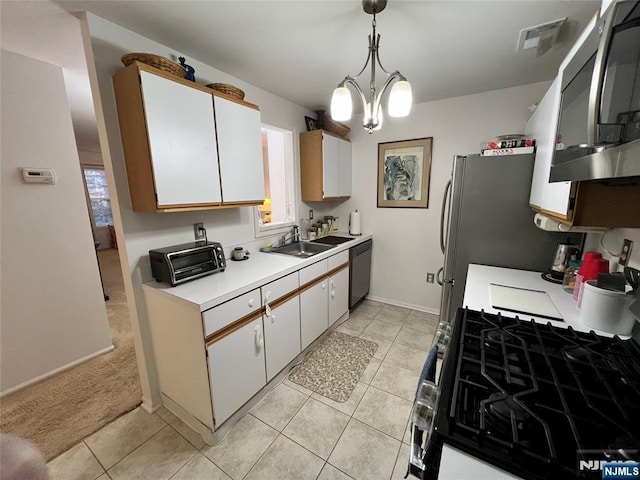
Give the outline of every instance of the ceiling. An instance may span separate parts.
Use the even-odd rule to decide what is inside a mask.
[[[174,49],[202,62],[312,110],[327,108],[333,88],[348,74],[358,74],[366,59],[372,17],[363,12],[360,0],[340,0],[170,1],[61,0],[54,2],[69,12],[86,10]],[[499,1],[415,0],[391,0],[384,11],[377,16],[377,32],[381,35],[380,58],[386,70],[400,70],[412,84],[415,102],[419,103],[554,79],[560,63],[586,24],[600,6],[600,1],[510,0]],[[540,57],[534,49],[516,52],[519,30],[568,16],[556,44]],[[370,75],[367,71],[359,82],[363,88],[368,84]],[[383,80],[378,73],[378,85]]]

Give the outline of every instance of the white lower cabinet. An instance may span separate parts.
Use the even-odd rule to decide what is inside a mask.
[[[236,330],[212,340],[207,346],[207,352],[214,417],[216,425],[222,423],[260,390],[266,383],[264,335],[261,315]]]
[[[340,317],[346,313],[348,309],[349,287],[349,269],[347,264],[342,270],[332,275],[329,279],[329,304],[328,308],[329,322],[329,326],[333,325]]]
[[[303,350],[308,346],[328,328],[327,279],[322,277],[319,281],[300,293],[301,342],[301,346]]]
[[[264,328],[267,382],[275,376],[292,360],[301,352],[300,337],[300,308],[299,295],[295,296],[271,309],[265,313],[263,318]]]
[[[258,401],[256,395],[263,395],[267,384],[278,377],[291,362],[348,311],[349,251],[344,251],[253,289],[204,311],[199,310],[201,305],[178,300],[151,285],[143,285],[149,315],[152,340],[161,391],[165,405],[201,435],[208,444],[214,444],[221,440],[234,422],[228,420],[249,402]]]

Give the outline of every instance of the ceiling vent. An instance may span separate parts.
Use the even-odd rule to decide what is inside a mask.
[[[536,56],[540,56],[550,49],[552,45],[556,42],[560,29],[567,19],[567,17],[553,21],[520,30],[516,51],[521,51],[536,48]]]

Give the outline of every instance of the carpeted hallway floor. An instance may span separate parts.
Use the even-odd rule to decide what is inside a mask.
[[[42,451],[47,460],[52,459],[102,427],[140,404],[142,396],[126,300],[117,249],[100,250],[98,254],[105,290],[111,299],[106,304],[115,350],[90,360],[69,370],[0,399],[0,431],[10,432],[33,441]]]

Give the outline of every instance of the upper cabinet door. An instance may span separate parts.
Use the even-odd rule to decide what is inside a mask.
[[[352,147],[351,142],[342,139],[339,143],[339,156],[340,160],[339,171],[339,195],[342,197],[347,197],[351,196],[352,188]]]
[[[140,71],[142,92],[149,145],[153,167],[153,175],[158,207],[180,205],[221,203],[221,198],[213,107],[208,93],[181,84],[145,71]]]
[[[329,135],[323,135],[323,143],[322,147],[323,157],[323,198],[340,196],[340,184],[339,180],[340,166],[340,145],[341,141],[336,137]]]
[[[222,197],[223,203],[262,202],[265,196],[260,110],[255,109],[214,95],[216,123],[222,191]]]
[[[525,126],[525,133],[536,140],[537,145],[530,197],[530,205],[537,207],[548,213],[554,213],[563,218],[567,218],[571,191],[571,182],[561,182],[549,183],[549,176],[553,154],[556,143],[556,130],[560,97],[560,78],[558,77],[552,84]]]

